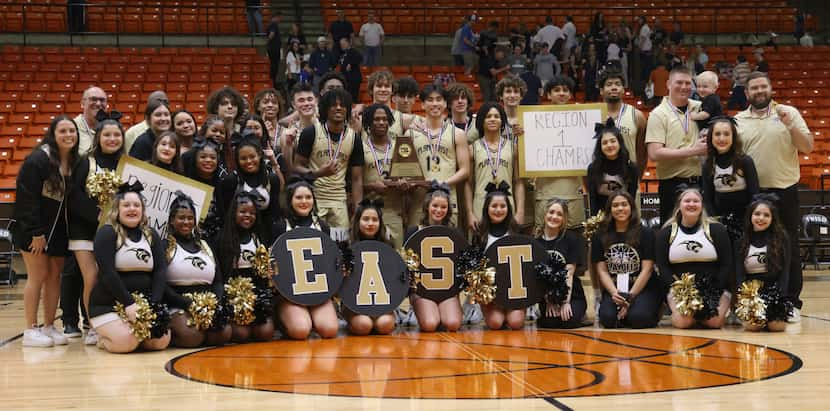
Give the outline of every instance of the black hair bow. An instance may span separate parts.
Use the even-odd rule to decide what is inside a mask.
[[[194,150],[199,150],[210,145],[218,149],[221,145],[215,139],[211,138],[202,138],[194,141],[192,148]]]
[[[384,202],[382,198],[379,198],[375,200],[371,200],[367,198],[364,198],[364,199],[360,201],[359,206],[364,208],[368,207],[378,209],[382,209],[384,206]]]
[[[488,194],[499,193],[503,193],[509,196],[510,194],[510,185],[506,181],[502,181],[497,184],[492,182],[487,184],[485,190]]]
[[[449,195],[450,193],[450,188],[448,184],[446,183],[439,183],[438,181],[434,180],[433,180],[430,187],[427,193],[431,193],[435,191],[442,191]]]
[[[101,122],[105,120],[113,120],[120,123],[119,120],[123,117],[122,113],[116,110],[113,110],[108,113],[102,109],[97,112],[95,117],[97,122]]]
[[[184,208],[188,209],[195,210],[195,204],[192,198],[186,194],[179,190],[174,193],[175,197],[171,204],[170,208],[171,212],[179,209]]]
[[[678,196],[691,187],[685,183],[680,183],[682,184],[678,184],[675,189],[675,194]]]
[[[236,198],[237,204],[247,202],[252,202],[258,210],[262,207],[259,206],[264,202],[264,198],[258,193],[254,191],[237,191]]]
[[[711,118],[706,125],[711,127],[711,125],[718,121],[728,121],[733,127],[737,127],[737,123],[735,119],[733,117],[726,115],[722,115]]]
[[[131,176],[128,181],[122,184],[118,188],[116,194],[123,194],[128,192],[141,193],[144,189],[142,184],[135,176]]]
[[[613,118],[609,117],[605,123],[595,123],[595,134],[593,138],[599,140],[605,131],[611,129],[616,129],[616,124]]]
[[[776,194],[772,193],[759,193],[752,196],[752,201],[754,202],[761,201],[765,201],[771,203],[776,203],[780,201],[780,197]]]

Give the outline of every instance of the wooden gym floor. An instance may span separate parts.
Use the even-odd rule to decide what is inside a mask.
[[[277,341],[201,350],[168,349],[162,352],[112,355],[72,339],[69,346],[50,348],[22,348],[20,334],[23,325],[22,282],[15,288],[0,287],[0,402],[3,410],[78,409],[101,410],[235,410],[258,409],[350,410],[355,409],[458,410],[647,409],[711,410],[754,409],[828,410],[824,396],[830,388],[830,272],[805,272],[803,321],[789,326],[785,333],[747,333],[732,325],[722,330],[675,330],[662,323],[658,329],[638,331],[608,331],[592,327],[570,330],[483,331],[480,327],[465,327],[462,332],[425,334],[405,328],[390,336],[342,337],[333,340]]]

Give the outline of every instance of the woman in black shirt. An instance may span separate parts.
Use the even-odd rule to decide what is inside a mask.
[[[150,160],[150,164],[171,172],[178,174],[182,174],[182,169],[180,155],[181,146],[177,136],[174,131],[165,131],[159,135],[153,145],[153,153]]]
[[[153,155],[153,148],[157,138],[162,133],[171,129],[172,127],[171,113],[168,104],[159,100],[151,100],[148,104],[145,110],[145,120],[149,126],[145,132],[138,136],[129,151],[129,155],[140,160],[149,161]]]
[[[212,138],[207,138],[196,141],[192,148],[183,156],[184,162],[183,166],[185,176],[215,188],[213,194],[204,222],[197,227],[202,238],[215,245],[215,240],[221,229],[223,222],[216,205],[217,194],[216,189],[220,182],[219,157],[219,144],[215,142]]]
[[[596,263],[599,279],[603,289],[599,310],[599,322],[606,328],[630,327],[635,328],[651,328],[657,325],[663,300],[660,284],[653,275],[654,259],[654,236],[650,229],[643,227],[636,209],[633,196],[626,192],[616,192],[610,196],[605,208],[605,216],[598,232],[593,236],[592,251],[592,262]]]
[[[608,123],[598,129],[592,163],[588,166],[587,177],[591,215],[596,215],[598,211],[604,209],[610,194],[619,191],[625,191],[635,198],[639,185],[639,172],[636,165],[630,160],[630,156],[625,145],[620,131],[615,125],[613,119],[609,118]]]

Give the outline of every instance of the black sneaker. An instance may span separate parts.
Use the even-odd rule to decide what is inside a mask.
[[[78,338],[82,336],[82,333],[79,327],[75,325],[69,324],[64,326],[63,335],[69,338]]]

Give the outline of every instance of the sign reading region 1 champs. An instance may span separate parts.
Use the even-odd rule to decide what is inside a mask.
[[[176,198],[175,191],[181,191],[192,198],[196,209],[199,214],[199,220],[203,221],[207,214],[213,194],[213,187],[152,165],[146,162],[124,155],[119,161],[116,172],[124,182],[128,182],[132,178],[136,178],[144,187],[142,194],[145,199],[146,213],[149,225],[163,238],[166,234],[166,227],[168,219],[170,203]]]
[[[601,123],[606,117],[606,104],[568,104],[570,105],[519,106],[519,119],[524,131],[523,137],[519,139],[519,171],[521,177],[540,177],[583,176],[587,174],[587,168],[591,161],[595,144],[594,136],[595,123]]]

